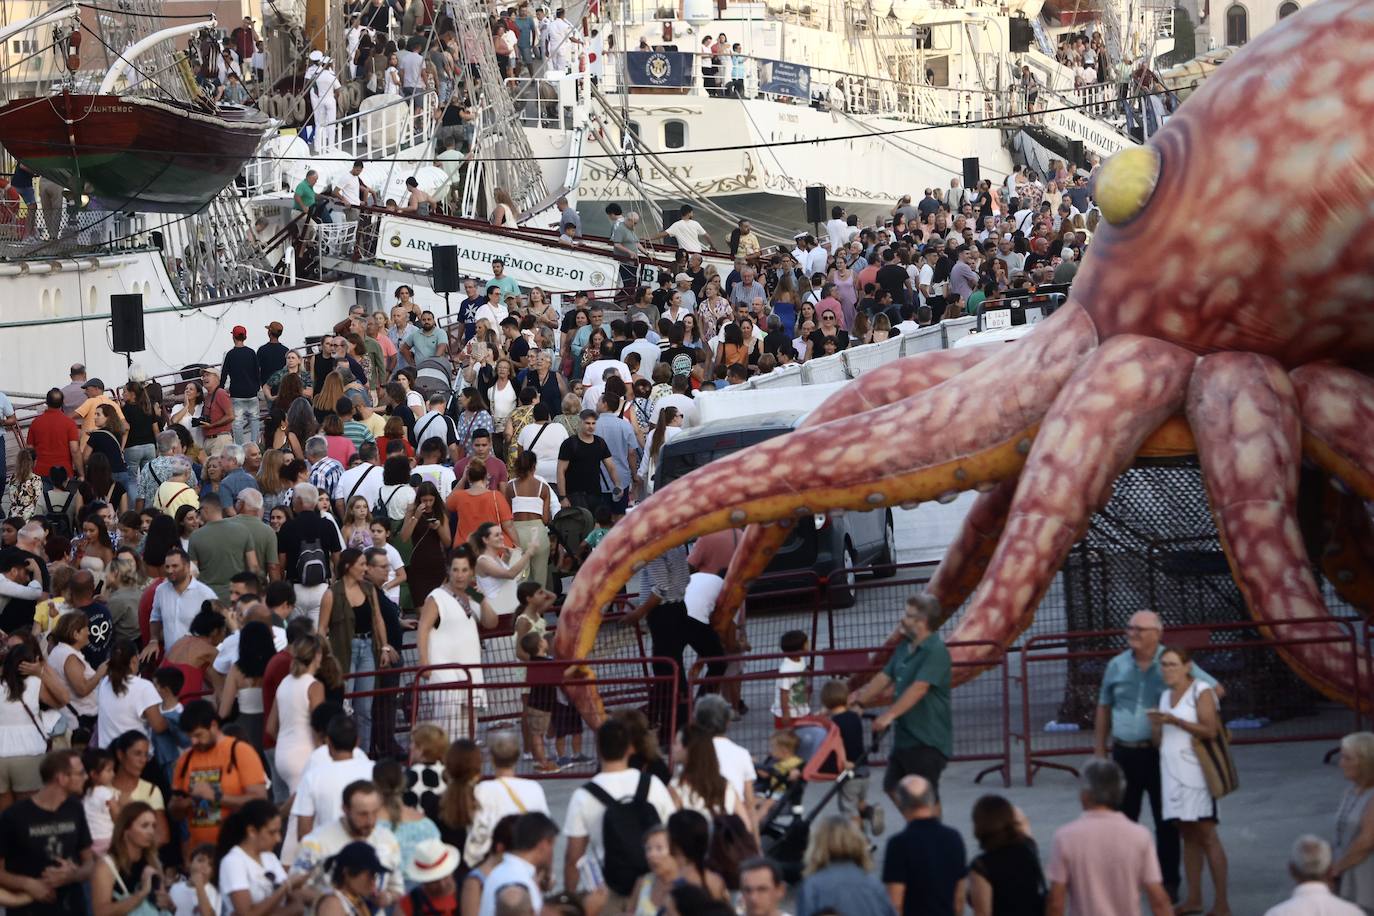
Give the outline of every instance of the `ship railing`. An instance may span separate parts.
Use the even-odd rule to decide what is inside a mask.
[[[48,230],[48,216],[40,205],[0,203],[0,258],[7,260],[40,260],[143,249],[149,247],[144,216],[137,214],[93,209],[75,210],[68,206],[57,215],[58,230],[54,233]]]
[[[372,157],[394,155],[400,151],[426,143],[432,138],[439,110],[437,93],[429,92],[411,97],[370,97],[365,103],[374,99],[382,99],[381,103],[339,119],[334,122],[339,140],[333,151],[357,157]]]
[[[525,127],[546,128],[568,130],[573,129],[576,106],[590,100],[582,97],[583,73],[557,74],[551,78],[523,77],[512,77],[504,79],[504,85],[513,105],[518,123]]]
[[[246,162],[242,171],[243,183],[243,196],[250,199],[278,192],[282,189],[283,173],[282,161],[275,156],[261,154],[264,148],[260,146],[260,154]]]
[[[629,85],[630,91],[652,91],[667,97],[764,99],[785,105],[807,105],[854,114],[879,116],[934,125],[960,125],[1014,114],[1014,91],[991,92],[980,89],[929,85],[802,64],[807,73],[805,86],[794,80],[792,92],[765,91],[770,84],[760,82],[763,69],[777,61],[743,55],[743,77],[735,77],[735,55],[724,55],[709,82],[703,68],[713,69],[710,55],[692,54],[692,74],[676,87]],[[610,52],[602,89],[608,94],[623,90],[627,81],[623,52]]]

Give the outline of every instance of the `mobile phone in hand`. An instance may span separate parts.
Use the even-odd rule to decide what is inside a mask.
[[[474,586],[469,586],[466,590],[466,594],[475,601],[480,603],[485,597],[483,593]]]

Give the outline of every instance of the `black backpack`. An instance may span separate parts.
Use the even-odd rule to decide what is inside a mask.
[[[44,490],[43,497],[46,509],[44,519],[48,522],[53,534],[61,537],[70,539],[74,532],[70,511],[72,498],[72,492],[65,488],[58,490]],[[60,508],[54,505],[50,497],[53,492],[62,492],[66,498],[60,504]]]
[[[316,538],[311,540],[303,540],[300,546],[296,566],[297,580],[301,586],[311,587],[325,584],[328,579],[327,555],[320,540]]]
[[[610,796],[602,787],[591,781],[584,784],[583,788],[606,807],[602,823],[602,836],[604,855],[604,876],[607,886],[619,895],[628,896],[632,891],[637,880],[649,870],[643,847],[643,836],[648,829],[661,823],[657,809],[647,800],[652,773],[642,772],[634,797],[620,802]]]

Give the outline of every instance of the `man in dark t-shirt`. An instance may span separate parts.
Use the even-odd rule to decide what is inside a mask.
[[[108,606],[96,599],[96,585],[94,577],[89,570],[79,570],[73,574],[69,587],[69,599],[73,608],[86,614],[89,621],[89,641],[82,654],[92,668],[96,668],[108,660],[113,644],[113,618]]]
[[[624,481],[620,480],[606,441],[595,434],[597,415],[595,411],[585,410],[579,414],[581,423],[578,436],[566,439],[560,447],[558,459],[558,486],[562,496],[561,503],[564,507],[575,506],[593,511],[603,503],[601,480],[603,473],[611,482],[613,499],[619,499],[623,493]]]
[[[899,782],[894,793],[894,799],[907,823],[906,828],[889,840],[883,865],[882,879],[900,916],[955,916],[965,911],[967,859],[961,833],[939,822],[934,786],[921,776],[908,775]]]
[[[31,798],[20,800],[0,814],[0,884],[33,897],[33,904],[7,908],[9,916],[83,916],[87,912],[83,884],[90,879],[94,861],[91,837],[81,801],[87,775],[78,752],[69,749],[51,752],[42,759],[39,771],[43,786]]]

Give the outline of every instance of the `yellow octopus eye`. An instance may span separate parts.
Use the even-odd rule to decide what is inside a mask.
[[[1144,209],[1156,187],[1161,169],[1161,157],[1153,148],[1141,146],[1122,149],[1102,165],[1096,176],[1094,198],[1107,222],[1113,225],[1122,225],[1136,216]]]

